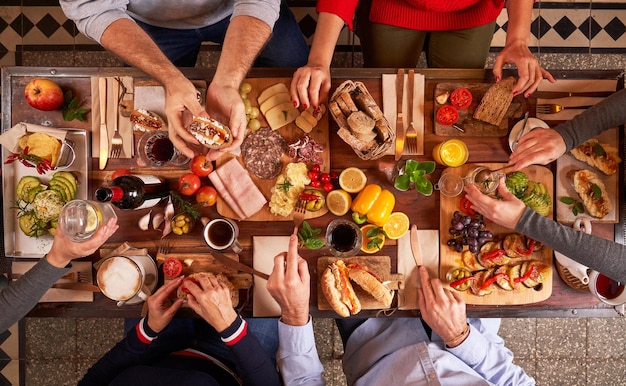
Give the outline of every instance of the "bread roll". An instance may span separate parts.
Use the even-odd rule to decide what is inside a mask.
[[[366,112],[374,121],[377,121],[383,117],[383,113],[372,97],[368,94],[363,92],[358,88],[352,94],[353,99],[359,110]]]
[[[143,132],[157,130],[166,130],[167,128],[164,120],[156,113],[143,109],[132,110],[130,117],[130,121],[132,125],[133,130]]]
[[[358,111],[353,113],[348,116],[347,121],[349,128],[356,134],[366,134],[371,133],[375,125],[375,121],[362,111]]]
[[[342,126],[336,133],[349,145],[353,148],[358,150],[362,152],[366,152],[370,150],[377,145],[377,142],[374,140],[367,143],[362,141],[354,136],[350,130]]]

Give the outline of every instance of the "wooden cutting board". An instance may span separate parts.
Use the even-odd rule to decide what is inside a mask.
[[[354,256],[354,257],[340,259],[347,265],[353,263],[360,264],[366,266],[382,280],[393,282],[387,286],[391,289],[403,288],[403,274],[391,274],[391,260],[389,256]],[[317,297],[319,310],[332,310],[321,289],[320,283],[322,274],[329,264],[338,260],[340,258],[326,256],[318,258],[317,262],[318,284],[318,293]],[[354,290],[362,306],[362,309],[383,309],[385,306],[359,287],[359,286],[353,283]]]
[[[327,110],[316,126],[309,134],[316,143],[324,146],[324,152],[319,154],[323,160],[321,167],[321,172],[330,172],[329,132],[328,113]],[[251,78],[246,80],[252,87],[252,91],[248,94],[248,98],[253,106],[259,107],[257,100],[258,95],[268,87],[280,83],[284,83],[289,89],[291,78]],[[266,204],[261,210],[251,217],[246,218],[246,221],[289,221],[293,220],[293,215],[285,217],[273,215],[270,211],[269,206]],[[292,140],[302,137],[305,133],[293,122],[279,129],[280,133],[288,143]],[[253,175],[250,175],[254,182],[269,202],[271,197],[271,189],[274,185],[277,178],[268,180],[259,178]],[[217,205],[218,213],[225,217],[239,219],[239,217],[224,200],[218,198]],[[325,205],[321,210],[314,212],[306,212],[305,219],[320,217],[326,213],[328,210]],[[219,158],[216,162],[217,169],[232,158],[232,155],[226,155]],[[285,153],[280,160],[283,168],[290,162],[297,162]],[[261,127],[269,127],[264,117],[260,114]],[[243,166],[242,156],[238,156],[239,160]],[[300,111],[304,110],[301,106]]]
[[[233,306],[237,306],[239,302],[239,289],[247,289],[251,287],[253,282],[251,274],[239,272],[235,269],[222,264],[209,253],[166,253],[168,254],[157,253],[157,264],[160,269],[164,261],[169,257],[173,257],[179,260],[183,263],[183,270],[182,274],[186,276],[193,273],[208,272],[216,274],[221,273],[226,275],[236,290],[231,295]],[[237,254],[228,253],[225,255],[236,261],[240,261]],[[165,278],[166,283],[171,279]]]
[[[526,288],[522,286],[512,292],[498,289],[490,294],[482,297],[473,295],[470,290],[463,292],[457,292],[467,304],[490,305],[505,305],[528,304],[542,301],[550,297],[552,290],[552,277],[544,283],[540,290]],[[462,195],[455,197],[446,197],[442,195],[440,202],[440,277],[446,287],[450,288],[446,279],[446,274],[450,269],[463,266],[460,253],[445,243],[452,237],[449,233],[450,223],[454,212],[458,209]],[[528,175],[529,180],[543,183],[554,200],[554,184],[552,171],[542,166],[533,165],[521,170]],[[545,246],[541,249],[526,258],[512,260],[510,264],[512,265],[525,260],[540,260],[552,266],[552,250]],[[506,164],[494,163],[468,164],[461,167],[446,169],[443,173],[453,173],[465,177],[470,170],[477,166],[486,166],[493,170],[504,166]],[[494,238],[502,239],[507,234],[515,232],[486,220],[485,223],[488,229],[494,234]],[[549,218],[554,218],[551,212]]]
[[[527,109],[525,100],[522,96],[514,98],[507,112],[498,126],[474,119],[473,114],[487,90],[494,84],[492,83],[440,83],[435,86],[434,95],[434,114],[433,119],[435,126],[435,134],[441,136],[453,136],[457,137],[470,136],[494,136],[499,137],[507,135],[509,128],[509,119],[521,117]],[[436,97],[446,92],[450,93],[458,87],[466,87],[472,94],[473,99],[471,104],[467,109],[459,110],[459,119],[457,124],[463,128],[466,132],[461,132],[451,126],[443,125],[437,122],[436,117],[438,109],[443,106],[436,102]],[[451,105],[449,97],[445,105]]]

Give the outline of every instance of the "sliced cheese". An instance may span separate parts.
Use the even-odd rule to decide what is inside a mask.
[[[278,83],[274,85],[269,87],[262,91],[257,100],[259,104],[260,105],[267,100],[272,96],[279,93],[285,93],[289,94],[289,91],[284,83]]]
[[[276,106],[280,104],[286,102],[290,102],[291,98],[289,94],[284,92],[280,92],[271,96],[266,100],[260,104],[260,111],[265,115],[267,111]]]
[[[285,102],[274,107],[267,111],[265,117],[268,123],[272,130],[276,130],[294,121],[299,115],[299,111],[295,108],[291,102]]]
[[[314,126],[311,122],[306,119],[301,115],[297,117],[295,121],[296,125],[306,133],[309,133],[314,127]]]
[[[309,111],[305,110],[299,115],[308,121],[312,126],[316,126],[318,122],[318,121]]]

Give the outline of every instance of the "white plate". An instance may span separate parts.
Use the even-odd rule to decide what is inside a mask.
[[[537,128],[551,128],[547,123],[540,119],[532,117],[530,117],[527,122],[526,127],[522,134],[522,137],[529,132]],[[515,124],[511,130],[509,137],[509,146],[512,152],[513,150],[513,145],[522,127],[524,120],[522,119]]]
[[[26,236],[19,228],[17,220],[17,213],[15,209],[15,187],[20,178],[28,175],[37,177],[45,184],[50,180],[52,175],[56,170],[52,170],[40,175],[34,168],[26,167],[20,163],[4,164],[8,152],[2,147],[2,175],[3,197],[4,240],[6,257],[40,258],[49,252],[54,238],[48,234],[38,238]],[[77,199],[87,199],[88,193],[88,160],[89,156],[88,147],[88,136],[86,130],[67,128],[66,140],[73,142],[75,159],[72,165],[62,170],[72,172],[78,180],[78,187],[75,197]]]

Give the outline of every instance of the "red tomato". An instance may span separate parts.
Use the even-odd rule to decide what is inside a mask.
[[[321,169],[319,164],[315,164],[311,167],[311,171],[314,172],[320,172]]]
[[[334,185],[332,183],[328,182],[323,184],[323,190],[327,193],[333,190],[334,189]]]
[[[448,126],[453,124],[457,122],[459,118],[458,110],[452,106],[447,105],[439,108],[436,114],[436,119],[440,124]]]
[[[320,181],[324,184],[329,183],[331,181],[331,177],[329,173],[322,173],[320,177]]]
[[[185,278],[183,281],[183,283],[181,288],[183,292],[187,294],[191,294],[191,293],[187,288],[185,285],[188,281],[193,283],[199,286],[199,285],[198,281],[194,278]]]
[[[131,171],[128,169],[117,169],[112,173],[111,178],[112,180],[118,177],[125,175],[131,174]]]
[[[468,89],[463,87],[459,87],[453,91],[450,97],[450,101],[453,106],[458,109],[461,110],[468,108],[472,102],[472,94]]]
[[[209,175],[213,170],[213,166],[212,161],[208,160],[205,155],[199,155],[194,157],[190,163],[190,168],[191,172],[201,177],[205,177]]]
[[[190,196],[196,193],[196,191],[200,188],[201,184],[200,178],[195,174],[191,173],[187,173],[179,177],[178,184],[178,191],[182,194],[186,196]]]
[[[320,175],[319,171],[311,171],[307,173],[309,174],[308,175],[312,182],[313,181],[318,181],[320,177]]]
[[[207,207],[215,205],[218,195],[216,189],[210,186],[202,186],[196,193],[196,200],[199,205],[203,207]]]
[[[477,212],[471,208],[472,203],[471,202],[465,195],[461,197],[460,206],[460,210],[466,214],[470,216],[473,216],[477,214]]]
[[[321,181],[317,180],[312,180],[310,184],[312,187],[316,188],[320,188],[321,186]]]
[[[163,264],[163,271],[165,276],[172,279],[177,277],[181,275],[183,269],[183,265],[181,261],[174,257],[168,257]]]

